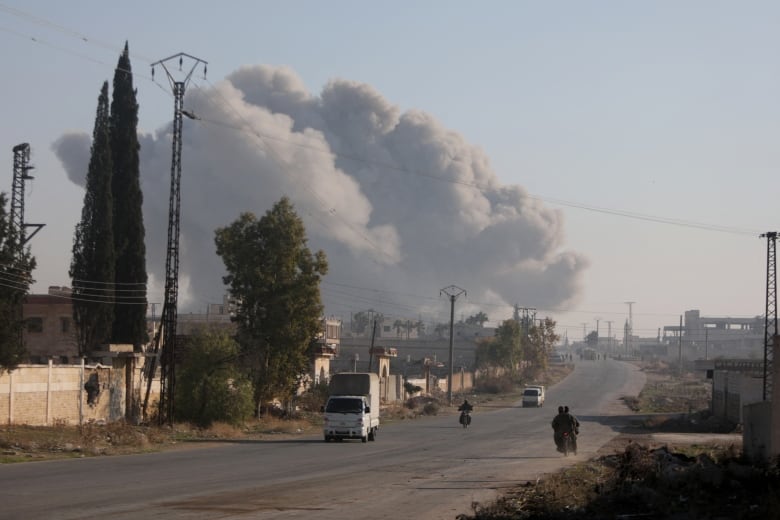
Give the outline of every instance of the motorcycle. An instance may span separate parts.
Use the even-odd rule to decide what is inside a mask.
[[[568,456],[570,452],[576,456],[577,449],[576,448],[576,439],[573,433],[567,432],[563,432],[562,437],[562,449],[564,456]]]
[[[470,425],[471,421],[470,411],[466,410],[465,410],[460,413],[459,423],[464,427],[462,428],[466,428]]]

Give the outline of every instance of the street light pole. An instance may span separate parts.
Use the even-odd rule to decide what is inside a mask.
[[[466,294],[465,290],[453,285],[452,285],[440,290],[440,296],[445,293],[449,298],[451,303],[450,322],[449,351],[448,391],[448,400],[449,406],[452,406],[452,391],[453,375],[454,353],[454,338],[453,334],[454,324],[454,303],[460,294]]]

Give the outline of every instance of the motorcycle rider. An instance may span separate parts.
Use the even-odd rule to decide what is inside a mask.
[[[572,451],[576,456],[577,448],[577,437],[579,434],[579,428],[580,424],[578,420],[574,415],[570,413],[568,406],[564,406],[564,414],[569,425],[568,429],[572,444]]]
[[[554,440],[556,447],[559,452],[563,452],[562,445],[562,439],[563,433],[570,423],[564,412],[563,406],[558,406],[558,413],[553,419],[551,424],[554,431]]]
[[[569,408],[568,406],[564,406],[564,413],[568,415],[569,415],[570,420],[572,425],[572,431],[573,429],[575,435],[579,435],[579,428],[580,424],[577,418],[571,412],[570,414]]]
[[[464,425],[464,426],[468,425],[471,421],[469,414],[473,409],[473,405],[470,404],[466,398],[464,401],[457,409],[461,412],[460,423]],[[464,424],[464,420],[468,422]]]

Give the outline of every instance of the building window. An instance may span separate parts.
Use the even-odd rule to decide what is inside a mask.
[[[32,318],[28,318],[27,323],[27,333],[43,333],[43,317],[32,317]]]
[[[69,333],[70,329],[70,318],[66,317],[62,317],[60,318],[61,328],[61,332],[65,334]]]

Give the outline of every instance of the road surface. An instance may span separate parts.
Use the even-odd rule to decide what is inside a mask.
[[[425,418],[382,425],[375,442],[323,442],[321,435],[271,441],[215,442],[193,448],[151,454],[26,463],[0,466],[0,519],[81,519],[85,518],[140,519],[283,519],[300,518],[329,520],[378,518],[454,519],[458,514],[472,512],[471,503],[489,501],[507,489],[592,456],[596,450],[618,434],[619,415],[628,413],[619,403],[621,395],[637,395],[645,379],[635,366],[614,360],[577,362],[576,369],[564,381],[548,389],[544,408],[521,408],[519,404],[500,407],[477,402],[471,427],[463,430],[455,416]],[[550,424],[558,405],[567,404],[582,422],[578,456],[565,458],[554,449]]]

